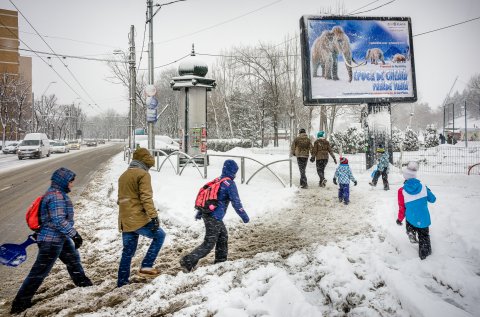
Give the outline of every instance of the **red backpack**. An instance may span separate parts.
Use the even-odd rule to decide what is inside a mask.
[[[44,196],[45,195],[43,195],[36,198],[27,209],[26,216],[26,221],[29,228],[34,231],[38,231],[40,228],[41,223],[40,218],[40,210],[41,202]]]
[[[195,209],[199,210],[203,212],[213,212],[218,205],[218,201],[217,197],[218,193],[221,183],[225,180],[230,180],[229,176],[222,178],[217,178],[205,184],[199,191],[196,198],[195,203]]]

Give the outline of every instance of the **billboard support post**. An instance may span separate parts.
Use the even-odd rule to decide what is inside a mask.
[[[391,126],[391,103],[369,103],[367,106],[367,115],[365,118],[365,125],[367,128],[367,139],[366,162],[366,169],[370,169],[375,163],[375,155],[377,147],[382,146],[390,153],[390,163],[392,161]]]

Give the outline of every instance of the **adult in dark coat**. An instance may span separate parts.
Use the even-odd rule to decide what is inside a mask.
[[[312,144],[309,138],[306,133],[305,129],[299,129],[299,134],[294,140],[291,145],[291,155],[297,157],[297,161],[300,173],[300,186],[305,189],[308,188],[306,173],[306,167],[308,162],[309,154],[312,148]]]

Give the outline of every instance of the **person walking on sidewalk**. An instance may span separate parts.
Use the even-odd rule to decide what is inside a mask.
[[[180,265],[184,272],[191,272],[195,267],[200,259],[208,255],[215,246],[215,258],[214,263],[218,263],[227,261],[228,251],[228,233],[223,220],[230,202],[232,202],[233,207],[244,223],[249,223],[249,216],[243,208],[234,179],[238,170],[238,166],[236,162],[232,160],[225,160],[220,179],[224,179],[220,185],[217,195],[218,205],[213,211],[207,209],[203,211],[198,211],[195,217],[198,220],[203,219],[205,227],[205,235],[204,240],[201,245],[196,248],[190,253],[184,256],[180,261]]]
[[[75,178],[75,172],[63,167],[55,170],[51,177],[51,184],[44,196],[41,202],[39,213],[41,226],[37,234],[37,244],[39,249],[36,260],[30,272],[24,281],[12,303],[11,314],[18,314],[32,306],[31,300],[36,292],[50,272],[58,257],[66,266],[69,274],[74,284],[79,287],[85,287],[93,285],[91,281],[86,275],[82,266],[78,250],[83,243],[83,239],[74,227],[74,214],[73,205],[68,195],[72,188]]]
[[[326,166],[328,163],[329,155],[331,156],[335,164],[337,164],[337,161],[330,145],[329,141],[326,140],[324,131],[319,131],[317,134],[317,139],[314,143],[311,152],[311,156],[310,160],[312,163],[316,160],[316,165],[317,173],[320,179],[319,184],[320,187],[325,187],[327,181],[324,174]]]
[[[119,229],[122,233],[123,248],[118,273],[117,287],[121,287],[129,283],[131,262],[137,248],[139,236],[144,236],[152,240],[151,244],[143,260],[138,274],[145,277],[156,277],[161,273],[153,266],[159,252],[165,240],[165,233],[159,226],[158,215],[153,202],[153,193],[151,183],[151,177],[148,171],[154,164],[154,159],[147,149],[143,148],[138,148],[133,154],[133,159],[128,168],[120,177],[118,181]]]
[[[389,153],[381,146],[380,146],[376,149],[377,155],[378,158],[379,156],[379,161],[377,165],[377,168],[373,176],[373,177],[372,181],[368,183],[374,187],[377,185],[378,180],[381,174],[384,187],[384,190],[389,190],[388,174],[389,172]]]
[[[339,187],[338,194],[339,202],[342,202],[346,205],[348,205],[350,201],[349,196],[349,185],[352,180],[355,186],[357,186],[357,181],[354,177],[348,164],[348,159],[345,157],[340,157],[340,164],[337,168],[333,179],[333,183],[337,186],[337,178]]]
[[[309,154],[312,148],[312,144],[309,138],[306,133],[305,129],[299,129],[299,134],[294,140],[291,145],[291,155],[297,157],[297,161],[300,173],[300,187],[305,189],[308,188],[308,184],[306,174],[306,167],[308,162]]]
[[[401,225],[406,216],[406,231],[411,243],[419,243],[419,256],[422,261],[432,253],[429,231],[429,227],[431,222],[428,206],[428,202],[432,203],[436,202],[436,198],[429,188],[423,184],[417,179],[418,163],[413,161],[408,163],[407,167],[402,170],[405,180],[404,185],[398,191],[398,201],[399,209],[396,224]]]

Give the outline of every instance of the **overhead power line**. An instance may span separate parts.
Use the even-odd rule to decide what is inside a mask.
[[[470,22],[480,19],[480,15],[479,17],[474,18],[457,23],[443,27],[432,30],[417,34],[413,35],[415,38],[415,36],[419,36],[435,32],[446,29],[452,27],[456,26]]]
[[[367,10],[359,12],[357,12],[349,15],[356,15],[369,12],[376,10],[387,5],[392,3],[396,1],[397,0],[393,0],[391,1],[390,1],[374,8]]]
[[[55,36],[48,35],[42,34],[41,36],[45,37],[43,38],[57,39],[75,42],[92,45],[107,47],[116,49],[118,46],[109,45],[107,44],[103,44],[92,42],[80,40],[73,39],[65,37]],[[23,31],[19,31],[19,33],[34,35],[38,36],[36,33]]]
[[[98,105],[88,92],[86,90],[75,75],[68,67],[61,58],[57,55],[53,49],[37,30],[30,22],[22,12],[15,4],[12,0],[10,0],[10,2],[16,9],[30,26],[38,35],[41,39],[56,56],[61,62],[65,67],[72,77],[77,83],[80,87],[90,99],[97,107],[99,107]],[[88,104],[84,98],[80,97],[83,100]]]

